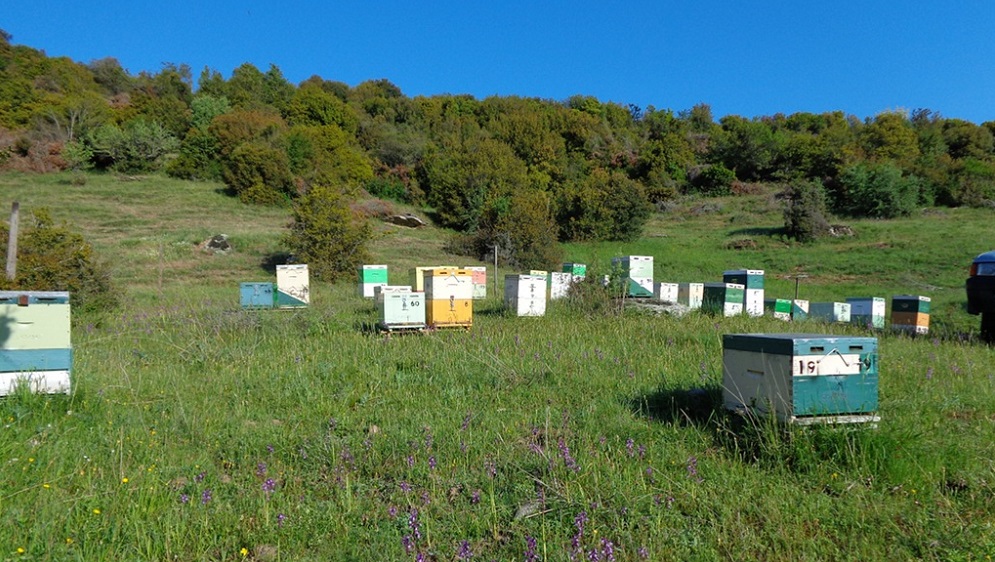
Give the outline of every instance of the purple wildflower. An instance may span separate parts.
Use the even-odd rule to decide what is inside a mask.
[[[472,558],[473,554],[468,541],[464,540],[460,544],[459,549],[457,553],[457,560],[468,560]]]
[[[630,457],[632,457],[635,455],[634,450],[634,441],[632,438],[628,438],[626,442],[626,448]]]
[[[405,535],[402,539],[402,544],[405,549],[405,552],[409,554],[413,551],[414,547],[414,543],[411,535]]]
[[[435,456],[434,455],[429,457],[428,461],[429,467],[431,470],[435,470],[437,463]]]
[[[258,462],[256,474],[258,477],[262,477],[266,475],[267,471],[267,467],[265,463],[260,462],[259,464]]]
[[[388,514],[391,519],[396,518],[398,511],[396,506],[392,505],[388,507]]]
[[[399,484],[400,489],[405,493],[410,493],[411,489],[410,485],[405,481],[401,481]]]
[[[417,509],[412,509],[409,513],[408,523],[412,533],[412,535],[416,540],[420,540],[422,537],[420,531],[420,526],[418,520],[418,513]]]
[[[472,417],[472,413],[468,411],[464,418],[461,425],[461,431],[463,431],[467,430],[470,423]]]
[[[687,476],[699,482],[704,480],[699,476],[698,472],[697,463],[697,459],[694,455],[688,459],[687,464]]]
[[[599,551],[596,549],[591,549],[587,555],[588,560],[592,562],[599,562],[601,559]]]
[[[195,482],[199,483],[203,481],[204,480],[206,476],[206,472],[202,472],[195,476]]]
[[[274,491],[276,487],[276,483],[274,479],[268,478],[262,485],[262,490],[268,495]]]
[[[280,512],[277,516],[277,521],[278,527],[282,527],[286,520],[286,515]]]
[[[184,493],[180,495],[180,501],[183,505],[184,504],[188,503],[190,498],[188,494]]]
[[[428,505],[430,502],[430,495],[428,491],[427,490],[422,492],[421,498],[424,505]]]
[[[637,450],[639,458],[641,459],[645,456],[646,450],[646,449],[645,445],[640,444]]]
[[[579,472],[580,468],[577,464],[563,438],[561,436],[558,440],[559,449],[565,466],[569,469]]]
[[[524,562],[539,562],[539,557],[537,551],[537,542],[535,538],[531,536],[526,535],[525,539],[526,543],[526,550],[524,554]]]
[[[471,500],[471,504],[478,504],[480,501],[481,495],[481,491],[482,490],[478,489],[472,492],[470,502]]]
[[[647,548],[643,546],[642,546],[637,549],[637,553],[640,558],[644,559],[648,559],[649,557],[649,552]]]
[[[209,503],[212,499],[212,493],[210,489],[206,489],[202,492],[201,499],[201,504],[205,504]]]
[[[272,454],[274,452],[274,448],[273,445],[269,444],[266,447],[267,452]]]
[[[484,468],[487,475],[492,480],[496,475],[496,465],[492,459],[488,458],[485,462]]]
[[[608,562],[615,562],[614,549],[613,542],[605,538],[601,538],[601,553],[604,559]]]
[[[414,457],[410,455],[407,458],[407,463],[409,467],[413,467],[415,463]]]

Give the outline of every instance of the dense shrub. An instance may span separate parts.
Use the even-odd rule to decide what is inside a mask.
[[[164,156],[176,150],[179,144],[176,138],[158,123],[139,119],[128,122],[122,128],[110,123],[97,128],[88,136],[87,141],[92,150],[97,164],[101,167],[111,168],[117,171],[127,173],[151,171],[159,168],[163,162]]]
[[[327,281],[333,281],[343,276],[353,274],[356,268],[369,260],[367,244],[372,237],[372,229],[368,223],[351,210],[347,198],[341,189],[325,185],[315,185],[295,202],[292,222],[283,240],[296,261],[307,264],[316,278]]]
[[[561,239],[568,241],[605,240],[628,241],[639,237],[653,210],[643,186],[629,178],[622,172],[596,169],[580,181],[568,184],[560,193],[556,213]]]
[[[244,143],[236,148],[224,163],[223,177],[226,184],[243,202],[263,204],[276,204],[286,200],[292,191],[293,181],[288,157],[285,152],[259,143]]]
[[[721,164],[714,164],[704,168],[692,176],[690,183],[693,192],[711,196],[727,195],[731,193],[732,184],[736,179],[736,174]]]
[[[896,165],[889,162],[879,164],[858,163],[845,168],[836,181],[834,197],[836,212],[851,216],[864,216],[874,218],[891,218],[909,215],[919,207],[920,180],[914,176],[903,176],[902,170]]]
[[[4,276],[0,276],[0,290],[69,291],[74,309],[80,311],[107,309],[117,304],[108,267],[98,259],[92,245],[67,225],[54,223],[47,209],[42,208],[34,211],[32,221],[23,221],[18,238],[18,254],[15,280],[9,280]],[[9,233],[8,225],[0,225],[0,246],[5,259]]]
[[[830,225],[826,217],[826,196],[823,186],[817,181],[795,183],[785,190],[785,206],[784,213],[785,229],[788,236],[803,242],[812,241],[829,233]]]

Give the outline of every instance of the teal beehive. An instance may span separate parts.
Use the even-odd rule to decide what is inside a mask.
[[[731,334],[723,336],[723,401],[726,408],[733,411],[775,415],[779,420],[792,423],[845,423],[878,421],[878,356],[877,337],[841,337],[817,334]]]
[[[274,285],[270,282],[242,282],[240,285],[240,306],[245,309],[270,309],[274,307],[275,298],[274,291]]]

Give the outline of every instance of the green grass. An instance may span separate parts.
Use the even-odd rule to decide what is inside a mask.
[[[767,233],[779,227],[779,215],[766,199],[722,200],[719,212],[658,214],[645,238],[637,243],[568,246],[568,259],[603,268],[615,254],[654,254],[659,280],[720,280],[723,269],[764,268],[770,294],[793,294],[795,270],[810,274],[799,287],[804,299],[919,293],[933,296],[935,336],[920,339],[880,333],[880,423],[878,428],[785,428],[735,419],[721,409],[722,333],[797,331],[868,335],[862,329],[809,323],[789,325],[767,318],[598,314],[568,302],[551,302],[544,318],[511,318],[495,297],[476,306],[473,330],[384,338],[361,329],[377,316],[371,303],[356,297],[354,285],[312,283],[312,306],[306,310],[248,312],[237,308],[237,281],[269,279],[260,264],[278,245],[287,210],[244,207],[209,186],[149,177],[143,197],[132,196],[136,183],[95,175],[80,189],[61,183],[57,176],[2,175],[0,186],[26,209],[42,203],[83,231],[114,266],[126,304],[118,311],[74,319],[74,392],[66,397],[17,394],[0,400],[0,508],[9,523],[0,527],[0,559],[22,560],[416,560],[456,560],[465,541],[473,560],[525,560],[528,537],[535,538],[539,560],[570,560],[576,537],[581,561],[611,545],[620,560],[909,560],[984,560],[995,551],[995,460],[995,355],[973,340],[976,320],[962,311],[964,270],[990,226],[991,212],[956,209],[895,221],[854,221],[857,237],[799,247]],[[442,253],[444,234],[430,228],[414,231],[385,227],[374,253],[406,282],[408,265],[471,261]],[[237,250],[231,257],[201,254],[194,245],[217,231],[231,235]],[[755,250],[727,250],[728,239],[754,238]]]

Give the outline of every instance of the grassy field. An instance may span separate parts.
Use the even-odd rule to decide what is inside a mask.
[[[268,258],[276,254],[289,211],[242,206],[211,184],[93,175],[83,187],[69,185],[67,176],[0,175],[5,204],[18,199],[23,213],[42,205],[83,232],[111,265],[125,304],[120,309],[73,319],[74,389],[68,397],[19,394],[0,399],[0,513],[0,560],[990,560],[995,550],[995,351],[976,342],[977,319],[964,313],[963,283],[971,257],[991,248],[992,211],[938,208],[901,221],[850,221],[856,236],[799,247],[780,237],[780,208],[772,196],[683,201],[653,219],[642,241],[569,246],[566,258],[605,271],[612,255],[653,254],[658,281],[718,281],[725,269],[766,269],[768,296],[792,297],[800,273],[799,297],[820,300],[913,293],[933,297],[932,334],[918,339],[880,332],[880,423],[877,428],[787,428],[730,417],[721,408],[722,334],[795,331],[867,336],[866,330],[807,322],[792,326],[767,318],[610,314],[572,300],[552,302],[544,318],[511,318],[494,297],[475,305],[473,330],[386,338],[365,330],[377,315],[371,303],[358,297],[353,284],[312,283],[312,305],[307,310],[251,312],[238,309],[238,281],[271,280]],[[390,265],[392,282],[405,282],[412,265],[475,262],[443,253],[444,232],[383,226],[373,248],[377,262]],[[218,232],[230,235],[233,255],[207,255],[197,245]],[[731,241],[752,240],[751,249],[733,250]]]

